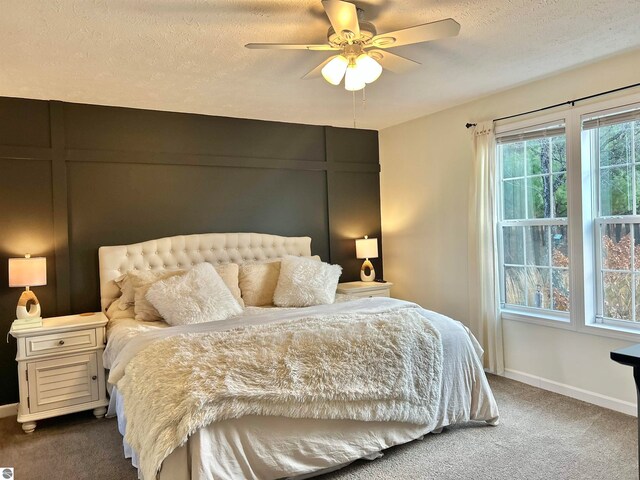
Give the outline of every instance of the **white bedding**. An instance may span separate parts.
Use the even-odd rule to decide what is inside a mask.
[[[249,416],[211,424],[192,435],[186,444],[174,451],[164,462],[159,477],[163,479],[225,479],[248,478],[262,479],[288,477],[315,473],[348,463],[359,458],[374,455],[385,448],[410,441],[443,426],[470,420],[484,420],[497,423],[498,410],[484,373],[480,359],[483,351],[465,326],[444,316],[421,310],[440,333],[443,344],[443,377],[441,397],[434,420],[428,426],[394,422],[365,422],[346,420],[323,420]],[[104,355],[105,365],[115,377],[122,374],[128,358],[149,342],[181,331],[181,327],[166,328],[166,324],[159,322],[141,323],[132,319],[122,318],[110,322],[108,330],[108,343]],[[373,310],[404,303],[398,300],[377,298],[356,300],[349,303],[349,309],[354,311]],[[333,311],[337,306],[329,305],[304,309],[270,309],[270,316],[274,319],[296,315],[293,310],[304,310],[306,314]],[[121,399],[117,391],[113,390],[110,414],[118,413],[121,434],[125,431],[126,426]],[[261,308],[247,308],[243,316],[236,318],[232,326],[252,325],[252,317],[265,311]],[[135,453],[125,444],[125,451],[136,466]]]
[[[107,326],[107,337],[108,341],[103,356],[104,365],[106,369],[110,370],[118,354],[131,339],[141,333],[152,331],[169,327],[169,325],[163,321],[156,321],[146,322],[138,321],[133,318],[134,312],[133,307],[125,311],[118,311],[114,305],[115,317],[111,317]],[[282,311],[289,311],[293,310],[289,308],[271,306],[259,307],[253,307],[245,306],[242,317],[259,315],[267,311],[275,312]],[[340,294],[336,294],[335,303],[341,303],[354,300],[358,298],[350,295]]]

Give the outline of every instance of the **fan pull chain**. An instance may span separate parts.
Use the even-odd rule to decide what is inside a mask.
[[[362,89],[362,98],[363,110],[366,110],[366,87]]]
[[[352,91],[353,109],[353,128],[356,128],[356,100],[355,91]]]

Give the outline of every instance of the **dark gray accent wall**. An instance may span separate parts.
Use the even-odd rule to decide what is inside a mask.
[[[8,288],[7,259],[27,253],[48,256],[48,286],[33,288],[42,303],[44,317],[99,310],[97,250],[100,245],[127,244],[171,235],[214,232],[258,232],[292,236],[311,235],[313,253],[344,267],[342,281],[358,280],[361,261],[355,259],[355,239],[365,234],[380,237],[378,133],[371,131],[197,115],[0,97],[0,325],[5,335],[13,320],[20,289]],[[0,405],[18,401],[14,339],[0,345]],[[377,273],[382,274],[381,258],[374,262]]]
[[[332,256],[344,268],[343,281],[359,280],[359,272],[363,261],[355,258],[355,239],[367,235],[372,238],[378,238],[380,258],[371,260],[378,278],[382,278],[382,246],[380,214],[378,131],[348,129],[344,128],[326,128],[326,154],[329,167],[327,175],[328,189],[331,193],[328,199],[330,230],[330,245]]]

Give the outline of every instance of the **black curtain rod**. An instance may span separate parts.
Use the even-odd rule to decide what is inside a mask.
[[[530,114],[544,111],[567,105],[575,106],[575,103],[591,99],[597,97],[613,93],[640,86],[639,82],[634,84],[630,85],[583,97],[537,109],[508,116],[501,117],[493,120],[494,122],[518,117]],[[477,125],[477,123],[466,123],[465,127],[468,129]]]

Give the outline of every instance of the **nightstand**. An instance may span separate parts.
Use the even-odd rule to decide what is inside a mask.
[[[390,290],[394,283],[388,282],[384,283],[374,282],[369,282],[356,281],[352,282],[338,283],[337,293],[360,297],[390,297],[391,295]]]
[[[108,402],[106,395],[105,372],[102,361],[105,339],[105,327],[108,318],[102,313],[94,313],[48,318],[44,319],[41,327],[17,330],[11,329],[10,334],[17,339],[17,356],[19,380],[19,395],[20,399],[17,418],[26,434],[35,431],[37,420],[80,411],[92,409],[95,416],[99,419],[105,415]]]

